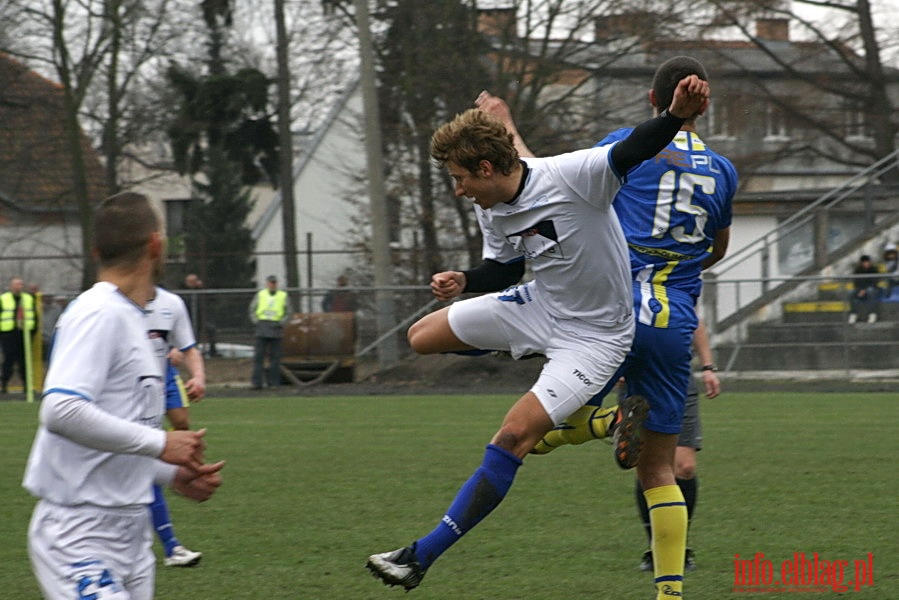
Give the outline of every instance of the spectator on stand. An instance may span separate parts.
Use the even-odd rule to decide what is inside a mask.
[[[857,322],[860,314],[867,314],[867,323],[873,323],[877,321],[878,317],[881,290],[879,284],[881,277],[880,271],[869,255],[862,255],[853,272],[854,277],[852,281],[853,289],[850,299],[850,312],[848,320],[850,324]]]

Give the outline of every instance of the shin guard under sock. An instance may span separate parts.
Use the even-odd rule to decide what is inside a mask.
[[[682,596],[687,526],[687,511],[683,495],[677,484],[653,488],[644,492],[649,511],[652,528],[652,546],[655,580],[658,600],[669,600],[673,597]]]
[[[426,569],[446,550],[498,506],[510,488],[516,472],[522,461],[511,453],[493,444],[488,444],[482,464],[461,488],[441,521],[433,531],[415,543],[415,554],[422,568]]]

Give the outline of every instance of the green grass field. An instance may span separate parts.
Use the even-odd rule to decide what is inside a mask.
[[[269,398],[217,398],[213,396],[193,408],[194,424],[208,427],[209,460],[228,459],[224,485],[214,499],[200,506],[175,496],[170,502],[176,531],[186,546],[205,552],[197,569],[157,569],[157,598],[184,600],[277,599],[356,600],[406,597],[400,588],[386,588],[363,568],[367,555],[402,546],[432,529],[461,484],[479,463],[485,446],[514,397],[476,396]],[[852,563],[873,553],[874,585],[840,595],[831,591],[801,595],[813,598],[896,598],[899,584],[899,505],[897,487],[899,396],[887,394],[728,394],[702,404],[706,449],[699,454],[700,500],[688,543],[696,550],[699,569],[687,575],[685,598],[795,598],[797,593],[733,593],[736,553],[746,559],[763,552],[777,570],[796,553]],[[608,444],[594,442],[527,459],[503,505],[438,561],[412,596],[419,600],[578,599],[647,600],[654,597],[650,576],[636,570],[645,542],[633,503],[633,475],[615,468]],[[24,600],[39,598],[26,553],[26,529],[33,502],[20,485],[39,405],[5,401],[0,406],[0,587],[3,597]]]

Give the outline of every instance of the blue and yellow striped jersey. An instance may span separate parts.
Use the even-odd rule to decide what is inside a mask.
[[[628,173],[626,182],[618,192],[613,204],[628,243],[632,275],[636,289],[641,288],[663,304],[667,304],[669,296],[687,294],[694,303],[701,291],[701,264],[711,250],[716,231],[730,226],[732,217],[732,200],[736,191],[738,178],[735,168],[729,160],[709,149],[696,133],[680,131],[669,145],[653,159],[646,161]],[[611,133],[595,145],[603,146],[623,139],[631,132],[629,127]],[[660,321],[655,326],[668,326]]]

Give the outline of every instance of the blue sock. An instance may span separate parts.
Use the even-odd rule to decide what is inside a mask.
[[[518,468],[522,464],[521,460],[509,452],[492,444],[488,444],[482,464],[461,488],[441,521],[431,533],[415,542],[415,555],[423,569],[427,569],[437,558],[499,505],[511,486]]]
[[[175,536],[174,531],[169,514],[167,504],[161,486],[154,485],[154,500],[150,507],[152,517],[153,525],[164,548],[165,555],[170,556],[174,547],[181,544]]]

